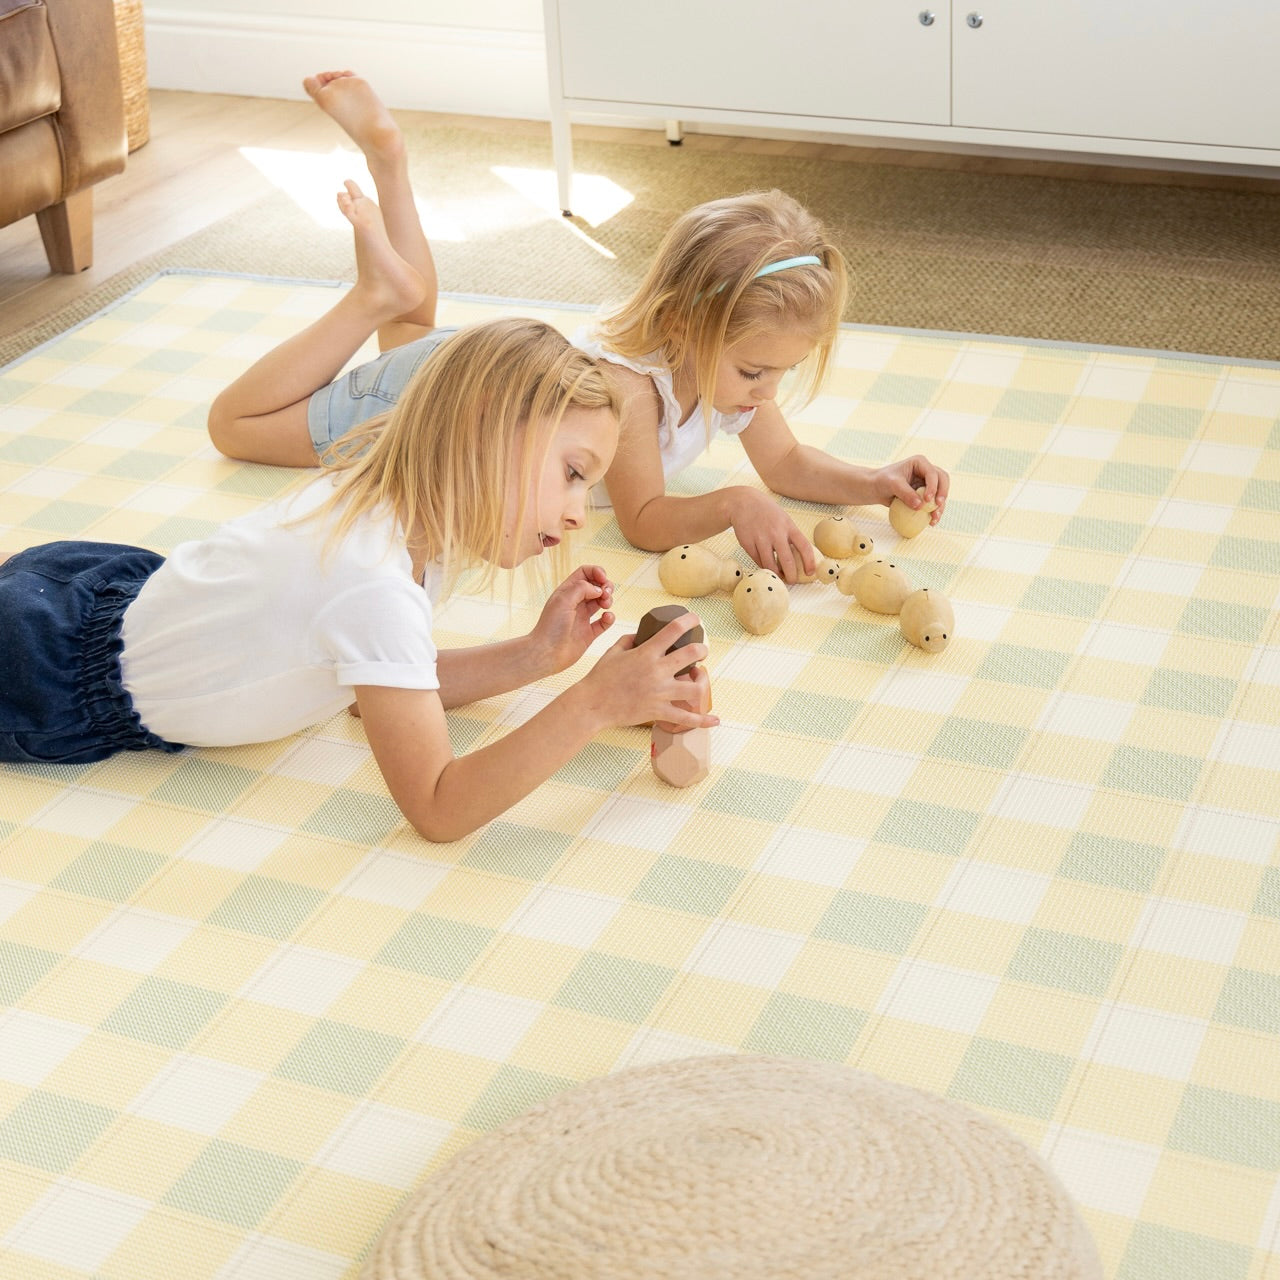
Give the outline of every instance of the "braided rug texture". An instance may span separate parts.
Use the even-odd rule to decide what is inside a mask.
[[[842,1066],[787,1058],[730,1055],[666,1062],[601,1077],[550,1099],[466,1147],[405,1202],[367,1258],[360,1280],[649,1280],[802,1280],[1097,1280],[1102,1272],[1092,1241],[1065,1191],[1040,1159],[1015,1136],[964,1106]]]

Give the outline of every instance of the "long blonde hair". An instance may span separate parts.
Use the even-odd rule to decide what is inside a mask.
[[[620,410],[616,389],[601,366],[542,320],[512,317],[464,328],[440,346],[412,377],[393,410],[350,431],[333,444],[323,459],[337,474],[334,493],[306,518],[332,515],[325,548],[333,547],[365,513],[393,512],[403,530],[420,534],[428,562],[440,561],[446,594],[462,571],[486,561],[479,586],[491,584],[512,513],[507,510],[508,475],[511,457],[520,457],[520,480],[515,525],[522,527],[540,467],[564,413],[571,408]],[[568,548],[562,544],[555,568],[563,570]],[[524,428],[537,424],[539,439]]]
[[[717,368],[726,348],[756,336],[793,327],[813,337],[814,352],[796,389],[807,401],[816,393],[828,371],[847,292],[847,271],[844,259],[816,219],[784,192],[773,190],[714,200],[695,207],[678,218],[664,238],[642,282],[630,298],[604,318],[598,331],[605,347],[638,362],[657,353],[666,367],[678,370],[692,357],[697,393],[704,406],[711,406]],[[791,266],[760,277],[760,269],[792,257],[816,256],[820,263]]]

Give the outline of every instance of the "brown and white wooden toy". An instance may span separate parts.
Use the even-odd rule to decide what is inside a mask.
[[[701,544],[685,544],[671,549],[660,558],[658,569],[660,579],[665,590],[676,596],[699,597],[718,591],[732,592],[744,574],[737,561],[719,556]]]
[[[651,767],[658,778],[675,787],[689,787],[707,777],[710,769],[710,731],[704,728],[682,729],[668,722],[656,722],[651,729]],[[689,611],[680,605],[665,605],[651,610],[641,619],[636,632],[635,644],[645,643],[669,622]],[[694,663],[677,673],[677,678],[689,677],[691,698],[679,705],[706,715],[711,709],[710,686],[705,680],[694,681]],[[691,643],[703,643],[705,633],[699,624],[684,633],[668,652]]]
[[[954,610],[945,595],[928,588],[922,588],[910,593],[903,602],[898,616],[902,633],[910,643],[928,652],[937,653],[945,649],[955,629]]]
[[[840,562],[871,554],[874,549],[874,542],[870,537],[861,533],[851,520],[844,516],[837,515],[823,518],[815,525],[812,541],[823,556]]]
[[[745,576],[735,589],[733,596],[733,607],[735,615],[746,631],[757,635],[770,633],[781,623],[789,608],[788,588],[778,575],[769,570],[758,569]]]

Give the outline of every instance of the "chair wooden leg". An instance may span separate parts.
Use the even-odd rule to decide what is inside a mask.
[[[38,212],[36,216],[50,267],[53,272],[64,274],[76,274],[92,265],[93,253],[93,187],[87,187],[69,197],[62,203]]]

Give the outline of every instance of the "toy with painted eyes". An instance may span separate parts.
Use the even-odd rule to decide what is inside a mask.
[[[732,592],[743,575],[741,567],[734,560],[718,556],[703,544],[686,544],[669,549],[659,561],[658,572],[664,589],[673,595],[685,597],[702,597],[717,591]]]
[[[948,599],[940,593],[927,588],[921,588],[907,595],[899,610],[899,622],[903,634],[910,643],[930,653],[941,652],[947,646],[955,628],[954,612]]]
[[[846,516],[830,516],[819,521],[814,527],[812,541],[822,555],[830,559],[842,562],[871,554],[874,549],[874,542],[870,537],[862,534]]]
[[[904,572],[893,563],[881,557],[854,565],[845,566],[837,580],[838,589],[844,594],[854,596],[859,604],[874,612],[885,614],[898,614],[912,587]]]
[[[758,635],[770,633],[781,623],[789,608],[788,588],[778,575],[769,570],[757,569],[744,577],[735,589],[733,596],[734,613],[741,625],[750,633]]]
[[[929,525],[931,516],[936,509],[936,502],[925,499],[919,508],[912,508],[897,496],[890,503],[888,515],[890,524],[901,537],[909,539],[915,537]]]

